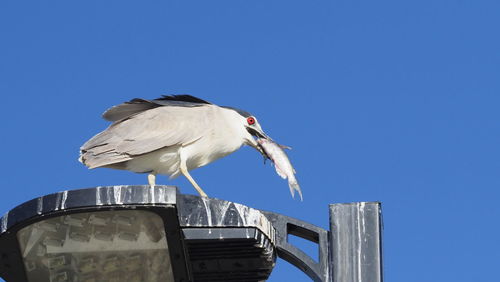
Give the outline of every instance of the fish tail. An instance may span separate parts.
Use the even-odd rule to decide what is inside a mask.
[[[303,198],[301,190],[299,185],[296,181],[294,182],[289,182],[289,186],[292,197],[293,199],[294,197],[295,191],[297,191],[300,197],[301,201],[303,201]]]

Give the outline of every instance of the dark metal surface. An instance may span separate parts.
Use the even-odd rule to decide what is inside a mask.
[[[333,282],[380,282],[383,280],[382,269],[382,234],[381,211],[381,204],[377,202],[359,202],[361,203],[339,204],[334,204],[330,205],[330,218],[331,240],[330,253],[333,267],[331,268],[332,274]]]
[[[274,246],[266,236],[261,231],[256,228],[184,228],[183,231],[190,261],[194,281],[209,281],[213,282],[222,281],[262,281],[267,279],[275,265],[276,255],[274,251]]]
[[[275,230],[268,218],[260,211],[240,204],[212,198],[206,198],[190,195],[178,195],[177,204],[179,221],[184,233],[189,259],[191,262],[194,281],[257,281],[266,280],[274,267],[276,256],[274,248],[275,238]]]
[[[26,278],[23,259],[19,249],[19,245],[16,237],[14,233],[12,236],[0,236],[1,247],[0,250],[0,277],[7,281],[25,281]]]

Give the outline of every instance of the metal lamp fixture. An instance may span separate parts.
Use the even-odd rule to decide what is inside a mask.
[[[381,281],[380,238],[380,204],[374,203],[331,205],[331,232],[302,221],[274,213],[261,211],[238,204],[221,200],[180,194],[175,187],[163,186],[111,186],[61,192],[34,199],[18,206],[7,213],[0,220],[0,276],[7,281],[51,282],[146,281],[263,281],[269,277],[278,256],[295,265],[315,281],[358,281],[356,277],[370,277],[362,281]],[[295,235],[318,244],[319,258],[313,259],[288,242],[288,235]],[[356,255],[360,265],[354,265],[345,259]],[[354,231],[358,232],[359,238],[352,237]]]

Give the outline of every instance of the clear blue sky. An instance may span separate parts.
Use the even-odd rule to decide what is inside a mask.
[[[210,196],[237,202],[260,209],[274,211],[327,227],[329,202],[382,201],[384,217],[384,260],[386,281],[424,282],[491,281],[496,280],[500,252],[498,219],[500,190],[499,114],[500,96],[500,2],[471,0],[293,1],[230,0],[226,1],[3,1],[0,5],[0,84],[1,104],[0,143],[2,151],[0,186],[4,195],[0,200],[0,214],[29,199],[61,190],[115,184],[146,184],[146,175],[104,169],[88,170],[77,161],[79,145],[108,125],[99,117],[106,108],[135,97],[155,98],[163,94],[188,93],[221,105],[235,106],[254,113],[270,136],[279,142],[294,147],[290,154],[305,196],[302,203],[291,198],[286,184],[254,150],[248,147],[191,173]],[[279,260],[270,281],[309,281],[305,274]],[[178,185],[183,193],[196,193],[183,177],[172,181],[160,176],[158,183]]]

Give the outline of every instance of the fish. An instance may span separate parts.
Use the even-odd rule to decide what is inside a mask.
[[[275,167],[277,174],[284,179],[288,179],[289,186],[292,197],[294,198],[295,191],[297,191],[300,197],[301,201],[303,200],[301,189],[295,176],[296,172],[291,163],[287,155],[283,149],[285,148],[290,149],[289,147],[278,144],[272,140],[264,138],[260,138],[256,140],[265,153],[265,157],[269,158],[273,163]]]

